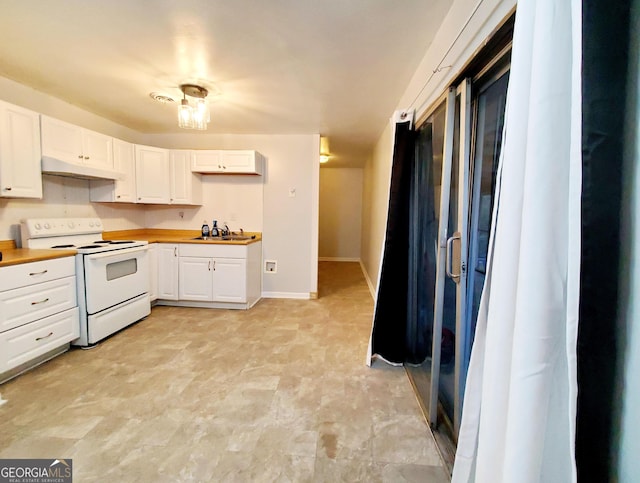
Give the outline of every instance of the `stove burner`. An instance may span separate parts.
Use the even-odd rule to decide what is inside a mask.
[[[65,245],[58,245],[50,247],[53,249],[64,248],[72,248],[75,246],[71,244],[67,244]]]
[[[135,242],[133,241],[125,240],[127,241],[112,241],[109,243],[114,244],[127,244]]]
[[[88,245],[79,247],[77,248],[81,249],[88,249],[101,248],[101,246],[99,245]]]

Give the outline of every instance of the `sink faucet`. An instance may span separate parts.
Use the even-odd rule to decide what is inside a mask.
[[[230,234],[230,230],[227,224],[225,222],[223,225],[224,228],[222,228],[221,233],[222,236],[227,236]]]

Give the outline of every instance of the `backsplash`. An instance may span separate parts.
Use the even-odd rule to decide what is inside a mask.
[[[85,180],[56,176],[43,175],[43,199],[0,199],[0,240],[14,239],[20,245],[20,221],[27,218],[64,217],[101,217],[106,230],[115,230],[143,228],[145,220],[145,212],[132,205],[120,205],[114,206],[89,202],[89,182]]]
[[[14,239],[20,246],[20,220],[27,218],[62,217],[101,217],[106,231],[145,228],[200,229],[205,218],[210,226],[213,219],[217,219],[220,227],[226,221],[232,231],[240,230],[263,232],[263,185],[261,177],[238,176],[204,176],[203,181],[203,205],[194,207],[184,206],[166,206],[107,203],[93,203],[89,201],[89,181],[80,179],[43,175],[43,199],[12,199],[0,198],[0,239]]]

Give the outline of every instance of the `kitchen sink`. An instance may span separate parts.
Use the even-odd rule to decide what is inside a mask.
[[[214,241],[241,241],[253,239],[255,238],[255,236],[237,235],[224,235],[226,236],[208,237],[196,237],[192,238],[193,240]]]
[[[228,235],[224,236],[221,236],[222,240],[232,240],[230,241],[237,240],[237,241],[248,240],[254,238],[255,238],[255,236],[235,235]]]

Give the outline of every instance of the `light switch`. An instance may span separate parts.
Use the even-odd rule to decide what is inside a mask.
[[[296,188],[294,187],[290,188],[289,189],[289,197],[295,197],[296,195]]]

